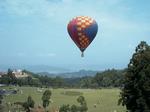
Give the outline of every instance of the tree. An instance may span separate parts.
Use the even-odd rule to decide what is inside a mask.
[[[13,80],[12,81],[13,77],[13,71],[10,69],[9,68],[7,72],[8,80],[8,84],[12,84]]]
[[[71,111],[72,112],[78,112],[78,108],[79,110],[78,106],[74,105],[72,105],[70,109]]]
[[[50,103],[51,95],[52,94],[50,90],[46,90],[43,94],[42,98],[43,104],[43,106],[46,110],[46,108],[49,104]]]
[[[65,105],[62,105],[59,110],[59,112],[70,112],[70,108],[69,104]]]
[[[80,103],[80,106],[72,105],[71,107],[68,103],[67,105],[63,105],[60,107],[59,112],[87,112],[88,109],[87,106],[85,99],[83,96],[79,96],[77,99],[77,102]]]
[[[23,106],[27,112],[30,112],[30,108],[33,108],[35,103],[31,96],[28,96],[27,101],[23,103]]]
[[[124,86],[121,93],[121,97],[119,101],[119,103],[126,106],[127,110],[128,110],[131,112],[150,112],[150,47],[146,42],[142,41],[136,48],[135,52],[132,57],[129,64],[128,65],[127,71],[125,75],[124,84]]]
[[[124,74],[126,70],[124,70],[126,69],[122,70],[110,69],[112,70],[109,69],[107,70],[106,70],[102,72],[96,74],[93,79],[92,84],[94,84],[93,87],[95,84],[95,88],[96,86],[99,87],[121,87],[122,86],[122,82],[124,81],[122,81],[124,77],[123,73]]]
[[[86,99],[82,96],[80,96],[77,98],[77,102],[81,104],[82,105],[86,103],[85,100]]]
[[[80,103],[80,107],[78,108],[79,112],[86,112],[88,110],[86,102],[84,96],[80,96],[77,98],[77,102]]]
[[[64,85],[64,79],[58,76],[56,76],[53,81],[54,81],[53,84],[53,86],[58,87],[63,87]]]
[[[2,103],[3,97],[0,93],[0,109],[2,112],[3,108]]]
[[[2,104],[3,97],[0,93],[0,104]]]
[[[88,76],[84,77],[83,77],[80,83],[82,83],[80,85],[82,86],[80,87],[90,88],[92,83],[92,79],[94,78]]]

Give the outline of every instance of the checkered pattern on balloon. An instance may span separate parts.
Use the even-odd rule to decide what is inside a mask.
[[[81,16],[74,18],[69,22],[68,27],[68,32],[70,36],[75,43],[78,47],[82,53],[82,57],[83,57],[83,53],[87,47],[88,47],[95,37],[97,33],[98,29],[98,25],[97,25],[96,21],[91,18],[87,16]]]

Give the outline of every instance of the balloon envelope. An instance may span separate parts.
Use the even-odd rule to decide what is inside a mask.
[[[98,29],[98,26],[95,20],[87,16],[79,16],[77,17],[72,19],[69,23],[67,28],[68,30],[68,32],[70,36],[75,43],[77,45],[81,52],[84,52],[87,47],[88,47],[95,37],[97,33]]]

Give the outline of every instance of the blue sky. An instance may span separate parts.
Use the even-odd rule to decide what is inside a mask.
[[[80,69],[96,69],[98,70],[112,68],[125,68],[129,62],[135,48],[139,42],[143,40],[150,44],[150,1],[148,0],[141,1],[133,0],[0,0],[0,65],[47,65],[63,67],[73,69],[77,68]],[[72,41],[69,36],[66,28],[69,21],[70,21],[74,16],[86,15],[93,18],[97,21],[99,28],[98,34],[95,39],[87,49],[85,52],[85,57],[81,58],[79,49],[76,46]]]

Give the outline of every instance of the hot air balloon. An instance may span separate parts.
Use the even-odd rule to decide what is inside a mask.
[[[92,42],[96,35],[98,30],[98,26],[95,20],[90,17],[86,16],[80,16],[73,18],[69,23],[67,29],[69,34],[71,38],[80,50],[82,52],[81,56],[83,57],[84,56],[84,52],[86,49],[90,44]]]

